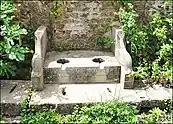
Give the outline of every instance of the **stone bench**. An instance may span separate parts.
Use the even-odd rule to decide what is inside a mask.
[[[47,83],[69,84],[84,83],[121,83],[123,88],[133,88],[133,80],[125,78],[126,75],[130,73],[132,68],[131,65],[131,58],[126,49],[123,41],[124,35],[121,29],[112,28],[112,30],[106,34],[106,36],[114,38],[116,42],[113,43],[110,52],[96,51],[81,51],[83,50],[75,51],[76,50],[60,52],[55,51],[47,52],[47,48],[48,40],[47,36],[46,27],[40,26],[35,33],[35,52],[32,61],[32,71],[31,78],[33,89],[38,90],[43,90],[44,84]],[[125,86],[123,85],[125,81]]]

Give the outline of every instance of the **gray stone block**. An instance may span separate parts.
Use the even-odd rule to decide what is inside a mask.
[[[1,101],[0,106],[1,114],[4,116],[8,117],[19,116],[21,112],[21,108],[20,104],[24,98],[26,98],[29,92],[29,88],[31,84],[31,82],[29,81],[13,80],[0,80],[1,86]]]
[[[124,84],[125,82],[124,87],[126,89],[133,89],[134,87],[134,77],[129,77],[129,75],[127,73],[125,76],[125,80]]]
[[[119,83],[120,79],[120,66],[114,66],[110,67],[106,67],[103,69],[98,68],[100,67],[68,67],[64,70],[61,70],[61,68],[44,68],[44,77],[45,83],[80,83],[99,83],[112,82]]]

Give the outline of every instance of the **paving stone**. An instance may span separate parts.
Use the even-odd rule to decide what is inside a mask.
[[[29,89],[30,81],[26,81],[12,80],[8,81],[10,80],[2,80],[0,81],[1,83],[1,111],[2,115],[7,116],[13,116],[20,115],[20,102],[28,95],[29,91]],[[12,90],[13,88],[13,92]],[[11,94],[10,92],[11,90]]]
[[[129,89],[122,89],[120,84],[68,84],[64,85],[52,84],[45,84],[46,87],[45,87],[44,91],[38,92],[34,94],[31,98],[30,105],[56,105],[53,107],[59,109],[61,108],[61,113],[67,113],[68,110],[63,107],[66,105],[70,108],[69,111],[72,110],[73,105],[76,104],[82,104],[100,102],[117,99],[127,102],[132,103],[139,103],[143,101],[161,100],[168,99],[172,99],[172,92],[171,94],[172,89],[170,89],[162,88],[161,92],[158,90],[152,89],[152,88],[147,90],[143,89],[139,90]],[[65,90],[66,94],[64,96],[61,89],[65,88]],[[160,96],[159,98],[159,94],[162,93],[162,96]],[[63,108],[60,107],[62,105]],[[163,96],[165,96],[165,97],[161,97]]]

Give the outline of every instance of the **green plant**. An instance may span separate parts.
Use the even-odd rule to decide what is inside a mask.
[[[53,110],[45,110],[42,112],[37,112],[33,111],[31,107],[29,107],[29,98],[27,98],[21,103],[22,111],[22,123],[29,123],[33,124],[46,123],[108,123],[113,124],[130,123],[134,124],[140,122],[144,122],[149,124],[151,123],[153,124],[157,122],[171,122],[170,107],[170,100],[166,100],[165,103],[166,107],[168,104],[168,109],[163,111],[158,108],[155,108],[149,111],[149,113],[142,113],[141,115],[137,115],[137,111],[136,106],[130,105],[126,103],[120,101],[114,100],[116,101],[109,101],[100,103],[90,104],[86,106],[80,108],[77,104],[74,108],[74,112],[73,110],[72,114],[66,115],[61,115],[57,113]],[[139,116],[140,118],[137,117]]]
[[[29,102],[30,100],[28,96],[27,98],[26,98],[20,103],[21,109],[21,116],[24,117],[24,116],[29,114],[30,112],[29,106]]]
[[[154,108],[148,112],[150,113],[148,114],[145,113],[141,114],[141,116],[143,121],[147,124],[154,124],[158,123],[165,122],[167,123],[172,122],[171,119],[171,115],[166,115],[166,113],[158,108]]]
[[[98,37],[98,39],[97,37],[95,41],[98,45],[99,44],[103,46],[104,45],[109,44],[114,42],[114,39],[109,37]]]
[[[43,123],[112,123],[137,123],[137,118],[136,114],[137,112],[135,107],[126,103],[121,102],[117,101],[113,101],[101,103],[99,103],[86,107],[86,106],[81,108],[78,106],[77,105],[74,109],[74,112],[70,115],[61,115],[52,110],[41,112],[37,112],[35,113],[31,112],[30,108],[26,107],[28,106],[28,100],[24,100],[22,107],[23,110],[21,111],[23,112],[22,117],[22,123],[32,123],[36,124]]]
[[[55,112],[53,111],[49,111],[47,112],[36,112],[35,114],[25,115],[22,119],[22,123],[39,124],[46,124],[48,123],[53,124],[62,123],[63,117]]]
[[[50,15],[51,14],[55,16],[55,18],[60,17],[61,13],[62,14],[64,7],[64,2],[61,0],[57,1],[55,1],[53,6],[50,11]]]
[[[2,1],[1,6],[0,13],[1,21],[0,21],[2,25],[1,24],[1,28],[0,47],[0,58],[1,56],[0,65],[0,77],[8,76],[7,77],[8,79],[10,75],[15,75],[15,71],[16,69],[14,63],[16,62],[23,61],[25,58],[26,53],[32,52],[26,47],[23,47],[21,38],[28,33],[27,32],[27,31],[19,26],[19,24],[15,24],[14,21],[15,16],[14,15],[15,10],[16,10],[12,2],[13,1]]]
[[[150,110],[150,114],[148,114],[148,115],[143,113],[142,115],[144,119],[146,122],[146,123],[150,123],[148,124],[152,123],[156,123],[162,114],[164,114],[164,112],[158,108],[153,108],[155,109]]]
[[[4,118],[3,119],[2,115],[0,115],[0,123],[5,123]]]
[[[167,0],[160,9],[160,11],[156,11],[152,13],[149,17],[148,23],[145,23],[138,21],[138,17],[139,17],[134,8],[132,3],[126,1],[125,6],[122,7],[119,12],[120,22],[122,23],[122,27],[125,33],[126,37],[127,44],[127,48],[130,53],[132,57],[133,63],[133,71],[132,75],[140,79],[151,79],[156,82],[172,82],[172,68],[173,70],[172,62],[172,53],[173,47],[172,43],[173,43],[171,32],[173,31],[173,27],[172,22],[173,13],[166,10],[167,6],[171,6],[171,1]]]
[[[117,0],[118,4],[119,2],[120,4],[126,6],[124,5],[128,5],[127,4],[132,2],[132,0]]]
[[[115,124],[122,123],[137,123],[137,119],[136,114],[137,112],[135,107],[119,101],[107,101],[109,102],[102,103],[98,103],[90,107],[86,107],[86,106],[81,108],[77,107],[76,107],[74,112],[73,113],[68,119],[69,119],[67,123],[68,123],[70,119],[70,122],[81,123],[111,123],[109,124],[117,123]]]
[[[29,94],[20,104],[21,108],[21,117],[22,115],[21,123],[27,124],[25,123],[37,124],[41,124],[39,123],[43,124],[52,123],[50,124],[62,123],[63,116],[58,114],[53,110],[45,111],[45,110],[42,112],[36,112],[33,106],[32,108],[29,104],[31,96],[34,91],[31,92],[31,90]]]

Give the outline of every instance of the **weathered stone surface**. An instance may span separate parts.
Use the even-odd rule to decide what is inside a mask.
[[[15,116],[19,116],[21,111],[20,102],[28,95],[29,91],[29,87],[31,86],[31,82],[29,81],[12,80],[0,80],[1,86],[1,103],[0,107],[1,113],[3,116],[8,116],[6,117],[11,116],[9,117]]]
[[[102,36],[109,30],[109,26],[114,22],[114,18],[113,11],[117,10],[111,5],[112,1],[103,1],[78,1],[74,3],[75,2],[68,1],[65,6],[67,7],[71,10],[70,12],[66,11],[65,11],[63,16],[54,22],[56,32],[54,32],[53,42],[55,43],[57,50],[82,49],[86,49],[101,50],[102,47],[96,44],[94,41],[97,37],[101,37]],[[110,46],[108,45],[104,47],[106,48],[110,48]],[[58,25],[62,25],[62,27],[60,26]]]
[[[22,117],[20,116],[17,116],[13,117],[9,117],[9,118],[7,117],[3,117],[3,120],[0,121],[0,123],[4,123],[13,124],[21,124],[21,121]]]
[[[24,1],[18,0],[20,1],[16,1],[17,12],[19,23],[26,25],[28,27],[32,27],[35,31],[39,26],[44,25],[46,28],[47,26],[48,37],[49,41],[50,41],[48,45],[50,44],[51,46],[52,33],[53,29],[52,22],[54,17],[50,14],[50,11],[53,5],[53,2],[51,1],[38,1],[40,0],[34,1]]]
[[[88,58],[98,56],[107,56],[114,57],[113,53],[108,51],[106,52],[107,51],[103,51],[87,50],[67,50],[69,51],[64,51],[60,52],[56,51],[47,52],[47,57],[46,55],[47,60],[46,61],[48,61],[47,63],[49,63],[49,61],[48,60],[53,61],[54,61],[60,58]]]
[[[118,29],[114,28],[112,29],[116,31],[112,31],[115,32],[115,42],[116,40],[115,44],[115,48],[114,53],[116,59],[120,64],[121,65],[122,65],[124,69],[124,73],[126,74],[130,74],[128,73],[132,72],[132,59],[130,55],[127,51],[124,43],[124,37],[125,35],[122,29]]]
[[[41,25],[45,25],[48,29],[48,33],[49,41],[48,45],[49,47],[49,51],[55,50],[60,51],[64,50],[85,49],[102,50],[102,46],[97,45],[94,41],[97,37],[103,36],[106,32],[110,30],[110,26],[114,26],[115,22],[119,21],[117,17],[116,19],[113,13],[119,9],[119,4],[118,4],[114,1],[74,1],[63,1],[63,2],[60,7],[62,7],[62,11],[60,12],[60,16],[56,16],[51,12],[56,12],[56,1],[24,1],[18,3],[19,13],[19,17],[22,23],[38,28]],[[106,45],[104,49],[110,48],[110,45]],[[115,6],[112,5],[114,4]]]
[[[134,87],[134,77],[129,77],[129,75],[127,73],[125,76],[125,80],[124,84],[125,82],[124,87],[126,89],[133,89]]]
[[[114,15],[113,12],[118,12],[120,5],[115,1],[81,1],[75,0],[77,1],[64,1],[58,6],[62,7],[62,11],[60,12],[58,17],[50,12],[56,12],[56,1],[21,1],[16,4],[18,8],[19,14],[18,14],[20,22],[33,27],[36,29],[41,25],[45,25],[48,29],[49,45],[49,51],[55,50],[62,51],[62,50],[83,49],[94,49],[101,50],[102,47],[95,44],[94,40],[98,37],[102,36],[111,29],[108,28],[112,26],[116,27],[120,27],[119,21],[119,17]],[[146,22],[148,19],[149,12],[153,9],[158,7],[162,1],[149,1],[141,0],[139,1],[133,1],[135,10],[136,10],[140,17],[140,21]],[[106,48],[110,48],[109,44]]]
[[[98,102],[103,102],[108,100],[119,99],[132,104],[136,104],[137,105],[139,110],[144,111],[142,109],[147,107],[148,108],[159,107],[162,109],[166,108],[168,104],[165,104],[163,100],[167,99],[170,100],[172,99],[172,89],[170,88],[165,88],[160,85],[154,85],[153,87],[137,89],[129,90],[130,89],[125,89],[119,90],[120,94],[117,94],[118,87],[120,87],[120,84],[69,84],[65,85],[53,84],[44,84],[46,85],[44,90],[39,92],[35,92],[35,93],[31,95],[30,103],[30,107],[35,107],[36,112],[37,111],[41,111],[47,109],[47,108],[56,109],[58,113],[64,114],[68,114],[72,112],[73,110],[74,105],[78,104],[79,105],[89,105]],[[10,80],[2,81],[1,79],[1,111],[2,115],[7,117],[20,116],[20,108],[19,104],[24,98],[28,96],[28,93],[31,82],[29,81],[8,81]],[[10,89],[17,83],[17,87],[9,94]],[[62,95],[62,89],[65,88],[66,95]]]
[[[35,33],[35,38],[36,36],[35,43],[35,52],[32,59],[32,69],[31,78],[33,89],[40,90],[44,89],[43,88],[44,81],[43,78],[43,70],[45,58],[46,53],[47,49],[47,44],[48,40],[47,36],[46,27],[42,26],[40,26]]]
[[[91,67],[87,66],[89,67],[68,67],[64,70],[63,70],[60,68],[45,68],[44,71],[44,77],[45,83],[56,83],[60,84],[65,83],[99,83],[114,82],[119,83],[120,81],[120,66],[106,67],[105,68],[100,70],[99,67]]]
[[[141,112],[140,108],[145,107],[147,106],[151,108],[157,106],[163,108],[165,108],[164,101],[159,101],[161,100],[168,99],[172,99],[172,89],[168,88],[161,87],[157,84],[154,88],[142,89],[133,89],[135,90],[123,89],[117,92],[118,88],[119,90],[120,84],[69,84],[65,85],[53,84],[45,84],[46,86],[44,91],[38,92],[32,95],[30,103],[31,106],[37,106],[38,108],[43,107],[50,108],[50,107],[55,109],[59,112],[63,114],[66,114],[71,113],[75,104],[90,104],[98,102],[102,102],[110,100],[119,99],[123,101],[128,102],[132,104],[136,104],[138,107]],[[66,95],[62,95],[62,88],[65,88]],[[120,94],[116,93],[120,91]],[[36,109],[39,110],[41,109]]]
[[[86,51],[82,50],[76,51],[53,52],[48,52],[46,57],[44,68],[44,74],[45,82],[50,83],[82,83],[107,82],[119,82],[120,80],[120,66],[111,52],[91,51]],[[57,60],[61,58],[63,58],[68,60],[70,62],[63,65],[61,63],[57,63]],[[101,64],[91,61],[95,58],[101,58],[105,61]]]
[[[94,49],[101,50],[102,47],[95,44],[94,40],[98,37],[102,36],[111,29],[108,28],[112,26],[120,28],[119,20],[119,16],[112,14],[119,11],[120,5],[115,1],[85,1],[81,1],[75,0],[77,1],[63,1],[63,3],[57,6],[63,7],[61,12],[60,12],[58,17],[50,12],[56,12],[56,5],[57,1],[18,1],[16,5],[17,5],[19,13],[18,16],[20,23],[30,26],[34,27],[36,30],[40,25],[44,25],[48,28],[49,46],[49,51],[56,50],[61,51],[65,50],[80,49]],[[135,9],[139,15],[140,21],[147,22],[149,13],[153,9],[158,7],[162,1],[156,1],[148,0],[150,1],[142,0],[133,1]],[[109,44],[106,48],[110,47]]]

